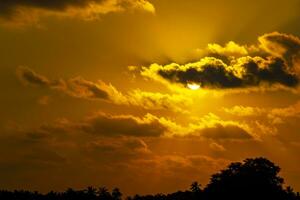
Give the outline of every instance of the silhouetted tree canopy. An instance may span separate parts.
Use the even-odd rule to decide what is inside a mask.
[[[286,192],[283,188],[283,178],[279,177],[278,174],[280,172],[280,168],[270,161],[264,158],[256,158],[254,159],[247,159],[242,162],[231,163],[227,168],[218,173],[212,175],[211,179],[209,183],[205,189],[205,196],[209,199],[244,199],[286,199]]]
[[[256,158],[252,159],[246,159],[242,162],[231,163],[227,168],[217,173],[212,175],[210,181],[203,190],[198,182],[193,182],[190,187],[190,190],[176,192],[169,194],[143,195],[136,195],[132,197],[127,197],[126,200],[223,200],[290,200],[300,200],[300,196],[298,192],[297,193],[288,185],[285,189],[283,186],[284,180],[278,174],[281,168],[265,158]],[[68,189],[64,192],[57,192],[51,191],[47,194],[43,194],[36,192],[32,192],[20,190],[10,191],[4,190],[0,190],[0,200],[122,200],[122,193],[118,188],[114,188],[111,192],[105,187],[96,188],[91,186],[83,190],[75,190],[71,188]]]

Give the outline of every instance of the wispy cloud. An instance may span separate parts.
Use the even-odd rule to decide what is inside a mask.
[[[103,81],[99,80],[95,82],[87,80],[81,77],[77,77],[65,80],[65,79],[50,80],[49,78],[43,75],[37,73],[29,67],[19,66],[16,71],[17,76],[22,83],[28,86],[32,86],[41,87],[48,89],[53,90],[64,93],[70,96],[75,98],[79,98],[89,100],[100,100],[119,105],[124,105],[141,107],[148,110],[161,110],[161,109],[184,113],[189,113],[185,108],[192,104],[192,99],[189,98],[182,94],[165,94],[157,92],[150,92],[139,90],[131,90],[125,94],[121,92],[111,84],[107,84]]]

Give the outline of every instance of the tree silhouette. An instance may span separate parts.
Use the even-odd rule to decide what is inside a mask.
[[[112,196],[111,195],[106,187],[102,187],[98,188],[98,196],[100,200],[112,200]]]
[[[264,158],[256,158],[254,159],[247,159],[242,162],[238,162],[230,164],[227,169],[223,170],[220,172],[212,175],[210,182],[207,186],[204,191],[205,195],[208,199],[233,199],[231,200],[240,199],[270,199],[275,200],[280,199],[285,199],[285,192],[282,187],[283,182],[283,178],[279,177],[278,174],[280,172],[280,168],[270,161]]]
[[[190,187],[190,190],[194,193],[200,193],[201,191],[201,187],[200,189],[201,185],[197,182],[193,182]]]
[[[90,200],[95,200],[96,199],[97,189],[92,186],[89,186],[85,191],[86,195],[87,193],[87,198]]]
[[[197,182],[193,182],[190,187],[190,189],[192,193],[192,199],[197,199],[201,198],[202,191],[201,189],[201,185]]]
[[[121,200],[122,198],[122,194],[119,189],[120,188],[114,188],[112,191],[112,199],[115,200]]]

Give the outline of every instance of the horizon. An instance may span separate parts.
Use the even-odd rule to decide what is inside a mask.
[[[300,194],[298,191],[294,191],[293,187],[286,184],[284,178],[280,176],[281,167],[266,158],[260,157],[256,158],[247,158],[240,162],[232,162],[225,168],[211,175],[208,183],[204,185],[195,181],[191,182],[190,187],[183,190],[174,191],[166,194],[161,192],[150,194],[144,194],[138,193],[129,195],[123,194],[121,189],[117,187],[109,188],[105,186],[87,186],[84,188],[68,188],[62,191],[54,191],[52,190],[42,193],[38,191],[31,191],[22,189],[16,190],[9,190],[0,188],[0,197],[9,200],[21,198],[24,199],[68,199],[92,199],[115,200],[120,200],[124,199],[128,200],[137,199],[135,200],[150,199],[186,199],[193,200],[191,199],[232,198],[257,198],[286,199],[297,200],[300,198]],[[251,190],[253,197],[245,197],[244,195],[250,192]]]

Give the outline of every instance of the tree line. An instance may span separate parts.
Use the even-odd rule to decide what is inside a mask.
[[[179,191],[168,194],[142,195],[137,195],[126,197],[123,196],[119,188],[115,188],[111,191],[104,187],[97,188],[93,187],[88,187],[83,190],[75,190],[70,188],[63,192],[57,192],[51,191],[46,194],[42,194],[37,191],[33,192],[22,190],[9,191],[7,190],[0,190],[0,199],[3,200],[123,200],[202,200],[282,200],[300,200],[299,192],[295,192],[290,186],[284,186],[284,179],[278,175],[281,168],[265,158],[259,157],[261,158],[250,158],[246,159],[242,162],[236,162],[232,163],[226,168],[212,175],[208,184],[204,188],[197,182],[193,182],[188,190],[184,191]]]

